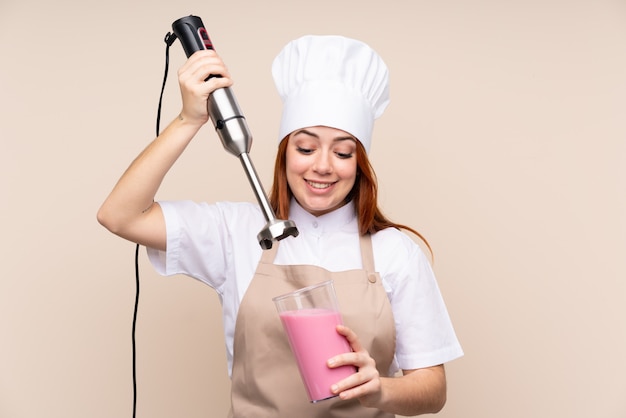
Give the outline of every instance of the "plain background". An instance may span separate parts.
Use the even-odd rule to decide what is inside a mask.
[[[95,212],[127,165],[152,140],[165,59],[163,39],[175,19],[192,13],[201,16],[235,80],[234,90],[254,135],[251,156],[266,188],[270,187],[280,106],[270,75],[271,60],[285,43],[303,34],[339,34],[359,38],[377,49],[391,69],[392,103],[376,126],[371,157],[380,180],[382,207],[393,220],[411,225],[427,236],[435,251],[434,268],[466,356],[447,365],[450,398],[440,417],[471,418],[626,417],[626,168],[626,2],[603,0],[544,0],[280,1],[155,1],[2,0],[0,7],[0,205],[2,273],[0,280],[0,417],[37,418],[131,417],[131,323],[135,294],[134,245],[113,236],[96,223]],[[187,277],[161,278],[152,271],[142,247],[139,258],[141,289],[137,335],[138,417],[225,417],[229,390],[218,299],[211,289]],[[157,197],[161,199],[255,200],[238,160],[224,152],[213,130],[206,127],[171,172]],[[176,71],[185,58],[178,42],[172,46],[170,76],[164,96],[163,126],[176,116],[180,106]]]

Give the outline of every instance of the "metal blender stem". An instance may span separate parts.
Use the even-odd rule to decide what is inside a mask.
[[[267,221],[274,221],[276,218],[275,214],[271,206],[251,160],[247,152],[239,155],[240,160],[255,194],[255,195]]]
[[[278,220],[269,202],[249,155],[252,142],[252,136],[234,95],[229,87],[216,90],[210,95],[207,103],[209,114],[224,148],[230,153],[239,158],[265,217],[268,222],[257,236],[260,246],[264,249],[270,249],[274,241],[281,240],[289,236],[297,237],[299,233],[294,222],[290,220]]]

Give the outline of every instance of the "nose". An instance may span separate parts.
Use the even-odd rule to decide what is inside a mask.
[[[320,152],[317,153],[313,168],[316,173],[323,174],[330,174],[332,171],[332,165],[331,156],[329,152]]]

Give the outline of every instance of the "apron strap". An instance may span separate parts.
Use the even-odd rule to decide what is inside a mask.
[[[269,264],[273,264],[277,253],[278,247],[279,242],[274,242],[271,249],[266,250],[262,250],[262,253],[260,261],[263,263]]]
[[[373,249],[371,239],[371,234],[368,233],[360,236],[359,240],[360,242],[361,256],[364,270],[368,273],[368,280],[372,283],[376,283],[378,275],[376,273],[375,265],[374,260]]]

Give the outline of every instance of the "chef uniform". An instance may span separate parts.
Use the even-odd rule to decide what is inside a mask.
[[[232,384],[232,417],[391,417],[395,415],[360,406],[359,400],[343,401],[336,397],[313,404],[309,401],[272,298],[290,291],[333,279],[344,323],[355,332],[363,346],[375,360],[380,376],[389,376],[400,368],[411,369],[439,365],[462,355],[433,274],[419,247],[401,232],[390,228],[371,235],[360,236],[353,202],[318,218],[303,210],[294,200],[290,207],[301,236],[276,243],[271,250],[260,251],[254,237],[264,225],[260,209],[253,204],[224,202],[212,205],[189,202],[160,202],[166,222],[167,234],[167,253],[149,249],[149,256],[156,269],[163,274],[183,273],[202,280],[217,290],[223,305],[224,325]],[[289,43],[274,60],[272,70],[275,83],[284,105],[279,132],[279,140],[299,128],[324,125],[350,132],[369,151],[374,120],[382,114],[389,101],[387,68],[381,58],[365,43],[338,36],[305,36]],[[315,236],[318,221],[329,226],[323,235]],[[316,246],[316,242],[331,242],[330,248]],[[384,269],[386,280],[378,272],[378,261]],[[308,260],[294,263],[289,260]]]

